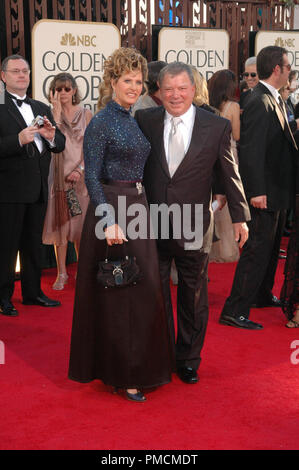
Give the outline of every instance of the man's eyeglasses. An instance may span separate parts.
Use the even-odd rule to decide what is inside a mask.
[[[17,75],[21,74],[21,73],[25,75],[29,75],[30,74],[30,70],[28,69],[13,69],[11,70],[7,70],[3,71],[6,73],[7,72],[13,73],[11,74]]]
[[[250,77],[255,78],[257,75],[258,74],[253,72],[253,73],[244,72],[243,75],[243,77],[249,78],[247,77],[252,76]]]
[[[286,67],[289,72],[291,69],[291,65],[289,64],[283,64],[283,67]]]
[[[72,89],[71,87],[67,87],[61,86],[63,87],[57,87],[55,90],[58,92],[60,92],[64,89],[67,93],[71,91]]]

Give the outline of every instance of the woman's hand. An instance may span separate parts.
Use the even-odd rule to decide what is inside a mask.
[[[60,94],[54,89],[50,91],[50,101],[53,107],[53,114],[54,118],[57,123],[60,123],[61,115],[62,108],[60,98]]]
[[[80,171],[74,170],[66,177],[66,181],[71,183],[75,183],[79,181],[81,177]]]
[[[121,228],[117,224],[113,224],[115,225],[110,226],[105,230],[105,234],[107,243],[109,246],[117,244],[123,244],[124,241],[128,241],[125,237],[123,232]]]

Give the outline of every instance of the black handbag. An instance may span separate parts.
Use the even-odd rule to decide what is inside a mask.
[[[142,274],[136,260],[136,256],[128,256],[127,254],[122,258],[115,260],[108,260],[108,246],[107,244],[106,255],[106,260],[98,262],[97,282],[106,288],[117,287],[122,287],[131,285],[133,286],[143,278]],[[124,245],[123,246],[124,253],[126,251]]]
[[[70,215],[73,217],[82,214],[82,210],[76,193],[74,187],[72,183],[72,187],[67,190],[66,193],[66,199]]]

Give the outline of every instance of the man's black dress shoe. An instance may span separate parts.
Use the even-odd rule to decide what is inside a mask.
[[[275,307],[282,307],[282,303],[281,302],[277,297],[273,295],[272,298],[269,299],[264,301],[259,301],[254,304],[251,305],[251,307],[256,308]]]
[[[24,299],[23,302],[24,305],[37,305],[45,307],[54,307],[59,306],[62,304],[60,302],[49,298],[44,294],[39,294],[41,295],[37,297],[34,299]]]
[[[262,325],[251,321],[243,316],[235,317],[226,315],[222,315],[219,320],[219,323],[222,324],[239,328],[254,330],[258,330],[263,329]]]
[[[193,384],[197,383],[199,379],[196,369],[189,367],[179,367],[181,368],[177,368],[177,374],[180,379],[184,382],[189,384]]]
[[[18,316],[18,312],[15,308],[13,304],[8,300],[1,300],[0,303],[0,312],[2,315],[11,316]]]

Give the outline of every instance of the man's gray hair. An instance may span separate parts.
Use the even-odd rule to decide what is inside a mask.
[[[5,72],[7,69],[8,62],[11,60],[22,60],[28,65],[28,69],[30,69],[30,66],[27,60],[22,56],[18,54],[14,54],[7,57],[3,60],[1,66],[1,70]]]
[[[160,85],[161,86],[166,74],[167,75],[176,76],[182,73],[186,72],[193,86],[195,84],[193,75],[191,67],[187,64],[182,62],[173,62],[168,64],[160,71],[158,78],[158,81]]]
[[[249,57],[245,62],[245,69],[247,66],[256,65],[256,62],[257,60],[255,56],[251,57]]]

